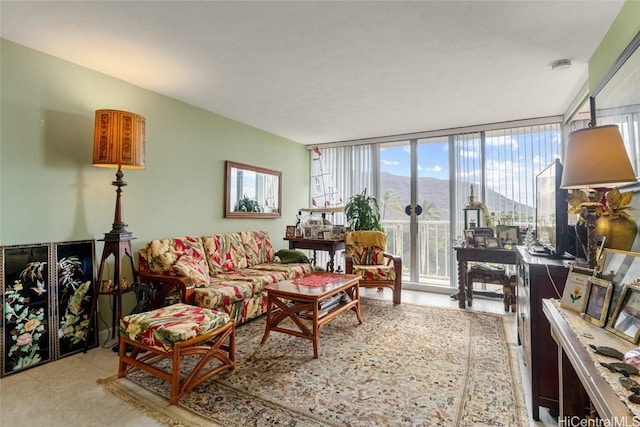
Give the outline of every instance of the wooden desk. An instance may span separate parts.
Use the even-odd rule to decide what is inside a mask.
[[[558,300],[552,299],[542,299],[543,311],[551,326],[551,334],[558,344],[559,391],[560,395],[559,425],[581,425],[578,420],[584,419],[589,407],[589,401],[593,404],[602,420],[609,420],[592,425],[635,426],[640,418],[640,405],[629,402],[626,397],[632,393],[624,389],[619,383],[618,378],[620,374],[612,373],[600,366],[600,362],[614,362],[614,359],[596,354],[588,345],[590,344],[613,347],[624,353],[635,347],[632,343],[625,341],[606,331],[581,319],[579,315],[560,308]],[[594,338],[586,338],[585,334]]]
[[[467,270],[469,261],[497,263],[504,264],[517,264],[517,250],[494,249],[472,248],[454,247],[458,264],[458,298],[459,308],[466,308],[466,300]]]
[[[289,242],[289,249],[302,249],[313,250],[312,265],[316,267],[316,250],[325,251],[329,253],[330,259],[325,269],[329,272],[334,272],[334,260],[336,251],[345,249],[345,240],[329,240],[315,239],[293,238],[285,238],[283,239]]]

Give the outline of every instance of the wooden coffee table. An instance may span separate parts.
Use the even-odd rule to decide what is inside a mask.
[[[359,301],[359,275],[320,272],[311,274],[305,277],[325,278],[334,279],[329,283],[319,286],[309,286],[295,283],[291,280],[280,282],[266,286],[269,301],[266,316],[266,328],[261,343],[264,344],[267,340],[271,331],[276,331],[311,340],[313,344],[314,358],[318,358],[318,338],[319,328],[346,310],[353,310],[356,314],[358,322],[362,324]],[[342,292],[347,295],[348,300],[340,303],[332,309],[325,311],[319,309],[319,304]],[[292,320],[297,329],[280,326],[281,322],[288,318]]]

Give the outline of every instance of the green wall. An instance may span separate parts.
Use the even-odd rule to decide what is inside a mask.
[[[146,169],[124,171],[128,186],[124,187],[122,204],[125,221],[137,239],[132,242],[135,254],[150,239],[184,235],[200,235],[262,228],[269,232],[277,249],[285,247],[283,239],[286,225],[294,223],[298,208],[308,206],[309,153],[303,145],[175,100],[8,41],[0,39],[0,245],[92,239],[101,239],[112,227],[115,203],[115,169],[92,167],[94,111],[102,108],[128,110],[146,117]],[[279,219],[224,219],[224,160],[230,160],[283,171],[283,216]],[[95,257],[100,258],[103,246],[97,241]]]
[[[590,59],[588,64],[589,72],[589,87],[592,91],[600,82],[620,55],[640,30],[640,1],[636,0],[628,0],[624,5],[607,33]]]

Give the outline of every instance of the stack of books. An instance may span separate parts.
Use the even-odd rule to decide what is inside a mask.
[[[322,310],[326,310],[328,311],[340,304],[340,302],[342,295],[341,293],[334,295],[320,302],[319,303],[319,309]]]
[[[320,302],[318,306],[318,318],[324,317],[331,310],[337,306],[342,302],[343,297],[347,297],[344,293],[339,293],[328,298]],[[306,318],[312,318],[313,314],[312,311],[304,311],[299,313],[300,316]]]

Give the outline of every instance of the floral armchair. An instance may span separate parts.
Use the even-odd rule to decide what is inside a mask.
[[[401,287],[402,265],[401,258],[385,252],[387,240],[386,235],[379,231],[353,231],[345,234],[345,273],[350,274],[357,274],[361,276],[360,287],[371,288],[377,288],[380,292],[385,287],[391,288],[393,292],[393,304],[401,304]]]

